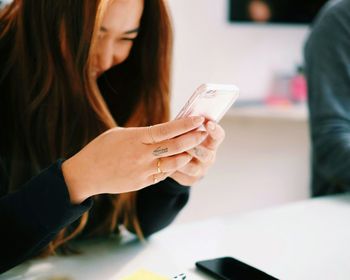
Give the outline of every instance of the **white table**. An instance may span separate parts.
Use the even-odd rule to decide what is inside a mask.
[[[0,279],[50,279],[46,276],[69,276],[73,279],[107,279],[119,279],[142,268],[167,276],[171,276],[185,272],[188,279],[212,279],[195,270],[194,262],[199,260],[223,256],[231,256],[239,259],[281,279],[350,279],[350,195],[342,195],[299,202],[280,207],[237,216],[229,216],[188,224],[173,225],[154,236],[145,245],[131,239],[120,246],[112,241],[98,241],[84,245],[84,254],[79,256],[63,257],[53,257],[43,260],[30,261],[2,275]]]

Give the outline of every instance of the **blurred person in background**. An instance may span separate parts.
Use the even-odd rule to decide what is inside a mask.
[[[350,0],[336,0],[328,3],[320,13],[314,25],[310,36],[306,44],[305,51],[306,73],[308,85],[310,125],[310,130],[312,145],[312,196],[318,196],[346,192],[350,190]]]
[[[0,272],[5,271],[33,256],[54,254],[57,250],[66,253],[72,251],[67,242],[75,238],[118,235],[120,224],[143,239],[170,224],[188,201],[189,187],[202,178],[214,161],[217,149],[224,137],[223,128],[198,116],[169,122],[170,82],[172,35],[168,13],[163,0],[16,0],[0,12],[0,119],[2,134],[0,141]],[[195,131],[205,122],[207,132]]]
[[[269,3],[263,0],[251,0],[248,5],[248,16],[252,21],[259,22],[269,22],[272,16],[272,12],[271,7]]]

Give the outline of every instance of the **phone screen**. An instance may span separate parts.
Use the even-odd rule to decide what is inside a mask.
[[[269,280],[274,279],[278,279],[266,274],[266,273],[246,264],[231,257],[225,257],[221,258],[207,260],[196,262],[196,265],[198,269],[209,274],[217,279],[232,280],[254,279]]]

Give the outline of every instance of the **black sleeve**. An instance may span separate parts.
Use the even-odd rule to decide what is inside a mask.
[[[139,191],[137,198],[137,213],[141,228],[145,237],[146,237],[162,229],[170,224],[175,218],[180,211],[186,204],[189,198],[189,192],[190,188],[186,186],[182,186],[171,178],[167,178],[167,179],[154,185],[148,187]]]
[[[38,253],[54,238],[59,231],[76,220],[86,211],[92,206],[92,200],[89,199],[79,205],[71,205],[69,195],[61,170],[61,161],[58,161],[25,184],[20,190],[14,193],[6,195],[0,198],[0,221],[1,225],[0,234],[0,273],[9,269]]]
[[[319,17],[307,42],[305,49],[306,72],[309,91],[309,102],[310,126],[312,145],[312,164],[313,180],[312,184],[314,196],[346,191],[350,189],[350,66],[350,1],[336,1],[337,4],[331,6]]]

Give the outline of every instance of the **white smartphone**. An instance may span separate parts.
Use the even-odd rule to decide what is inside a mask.
[[[237,99],[239,95],[239,89],[237,86],[229,84],[202,84],[193,94],[184,106],[176,117],[178,119],[187,117],[192,116],[202,116],[209,120],[213,121],[218,123],[224,115]]]

